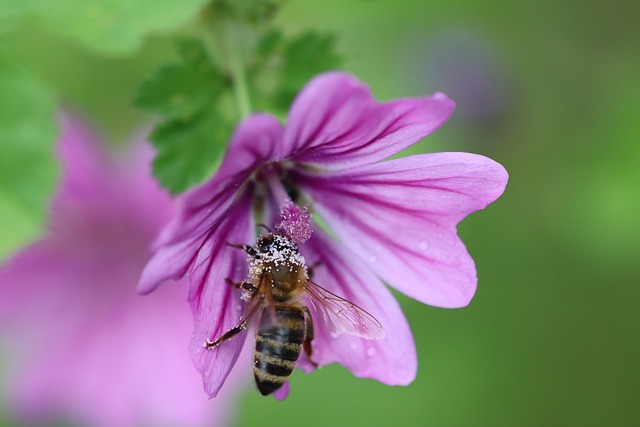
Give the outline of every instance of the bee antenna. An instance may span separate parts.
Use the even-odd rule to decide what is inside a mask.
[[[260,228],[261,227],[265,229],[270,233],[272,233],[272,230],[266,225],[262,223],[261,223],[257,225],[257,228]]]

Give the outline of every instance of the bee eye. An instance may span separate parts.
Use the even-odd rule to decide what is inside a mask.
[[[264,251],[268,250],[271,246],[273,242],[270,238],[266,237],[260,237],[257,243],[257,246],[263,251]]]

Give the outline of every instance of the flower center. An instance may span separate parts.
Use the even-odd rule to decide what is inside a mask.
[[[279,213],[282,220],[274,226],[276,230],[296,243],[304,243],[310,238],[312,231],[312,215],[307,204],[301,207],[295,203],[297,198],[297,189],[292,185],[278,173],[271,172],[262,176],[267,186],[268,190],[279,207]]]

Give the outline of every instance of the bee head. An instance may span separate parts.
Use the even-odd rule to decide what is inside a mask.
[[[269,233],[259,237],[256,243],[256,248],[262,253],[264,253],[276,251],[289,250],[297,252],[298,251],[297,246],[291,239],[286,236],[276,233]]]
[[[256,243],[256,247],[258,248],[260,252],[269,252],[270,249],[274,242],[274,237],[272,233],[267,234],[259,237]]]

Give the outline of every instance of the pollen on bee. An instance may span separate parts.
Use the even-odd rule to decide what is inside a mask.
[[[285,236],[277,235],[273,235],[273,243],[268,251],[261,253],[261,258],[250,261],[250,269],[254,269],[261,272],[264,269],[271,270],[272,266],[289,265],[294,264],[300,266],[304,266],[306,265],[304,257],[301,255],[292,239]]]

